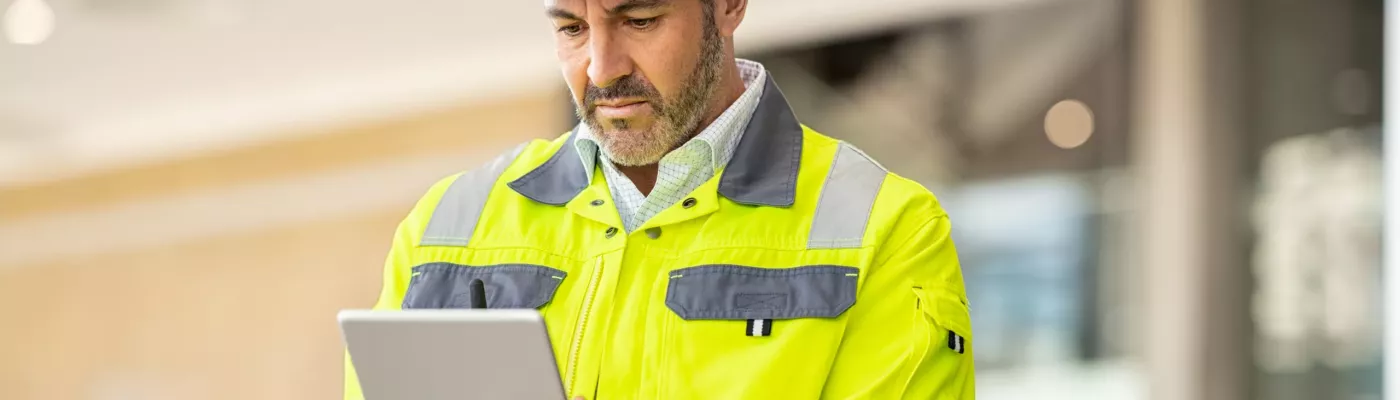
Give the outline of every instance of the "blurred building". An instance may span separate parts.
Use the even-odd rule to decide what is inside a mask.
[[[807,125],[860,146],[890,168],[933,189],[952,218],[971,299],[981,399],[1354,400],[1381,399],[1381,0],[764,0],[752,2],[738,41],[742,55],[765,63]],[[333,314],[372,304],[393,227],[432,181],[476,165],[519,141],[560,135],[572,124],[572,108],[553,61],[549,31],[534,2],[249,0],[9,0],[0,47],[0,322],[0,399],[334,399],[340,391],[341,345]]]

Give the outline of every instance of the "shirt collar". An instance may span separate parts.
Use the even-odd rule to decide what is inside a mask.
[[[776,83],[763,72],[755,75],[744,94],[758,96],[757,104],[746,124],[726,142],[712,142],[711,151],[733,145],[733,151],[719,183],[719,193],[733,201],[745,204],[790,207],[795,199],[797,173],[800,165],[803,129]],[[564,205],[590,184],[598,153],[597,144],[584,124],[578,124],[570,134],[562,148],[543,164],[508,185],[517,192],[538,202],[555,205]]]
[[[739,98],[715,120],[724,122],[710,125],[696,136],[693,140],[708,144],[712,155],[712,166],[716,170],[727,164],[757,106],[758,102],[764,90],[767,73],[764,67],[759,63],[742,59],[736,59],[741,76],[746,88]]]

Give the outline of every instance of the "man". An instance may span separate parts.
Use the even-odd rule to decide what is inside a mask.
[[[558,139],[524,144],[485,166],[435,184],[401,225],[386,265],[379,309],[460,307],[466,305],[471,280],[484,280],[489,308],[537,308],[544,316],[567,395],[578,399],[973,399],[973,365],[966,297],[946,215],[932,195],[916,183],[890,173],[855,148],[799,125],[780,91],[760,64],[734,58],[733,34],[746,14],[747,0],[547,0],[546,13],[555,31],[558,57],[583,123]],[[360,397],[353,370],[347,367],[347,399]]]

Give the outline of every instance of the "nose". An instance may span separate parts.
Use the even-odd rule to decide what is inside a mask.
[[[634,65],[625,45],[615,40],[606,29],[593,29],[589,43],[590,47],[589,54],[589,65],[587,71],[590,81],[597,87],[608,87],[621,78],[634,73]]]

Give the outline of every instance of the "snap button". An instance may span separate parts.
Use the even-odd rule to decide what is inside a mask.
[[[658,227],[654,227],[646,230],[646,235],[651,239],[658,239],[661,234],[661,229]]]
[[[695,198],[691,197],[693,198],[688,198],[684,200],[682,204],[684,208],[690,208],[694,207],[697,203],[698,202]]]
[[[615,227],[611,227],[606,230],[605,235],[606,238],[611,238],[615,236],[618,232],[618,229]]]
[[[604,204],[605,203],[603,200],[599,199],[594,199],[590,204],[593,206],[600,206]]]

